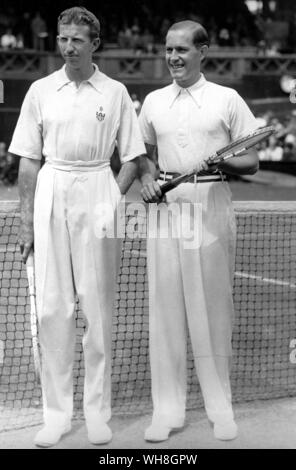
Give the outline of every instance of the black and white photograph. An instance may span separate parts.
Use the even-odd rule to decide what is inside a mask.
[[[141,0],[73,1],[1,0],[0,11],[0,450],[30,450],[33,458],[38,450],[58,450],[79,451],[82,459],[91,455],[94,464],[134,469],[148,465],[203,465],[207,460],[202,451],[237,450],[296,449],[296,1],[290,0]]]

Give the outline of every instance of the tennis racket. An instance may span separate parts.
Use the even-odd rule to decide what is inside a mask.
[[[39,352],[37,320],[36,298],[35,291],[35,278],[34,259],[34,255],[32,250],[31,250],[27,259],[26,266],[28,282],[30,301],[30,320],[32,339],[33,353],[35,370],[36,380],[39,385],[41,382],[41,364]]]
[[[206,161],[209,165],[213,165],[219,162],[227,160],[234,157],[239,156],[246,152],[250,148],[254,146],[260,142],[266,139],[273,134],[275,130],[271,125],[267,127],[261,128],[254,132],[242,138],[236,140],[224,147],[219,150],[214,154],[209,157]],[[180,184],[185,182],[191,177],[199,174],[195,171],[192,171],[182,174],[163,184],[161,187],[162,195],[174,188]]]

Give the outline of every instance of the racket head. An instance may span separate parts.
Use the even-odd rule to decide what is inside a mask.
[[[30,320],[32,340],[33,354],[35,373],[36,380],[39,385],[41,382],[41,364],[39,348],[38,337],[37,311],[36,307],[35,286],[34,254],[32,250],[31,250],[28,256],[26,263],[26,268],[28,281],[28,285],[30,298]]]
[[[209,164],[210,163],[215,163],[223,160],[230,155],[235,154],[253,147],[262,141],[270,137],[276,130],[271,126],[265,126],[267,127],[260,128],[254,132],[248,135],[236,140],[224,147],[219,150],[207,160]]]

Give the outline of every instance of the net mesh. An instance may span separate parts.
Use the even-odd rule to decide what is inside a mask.
[[[235,203],[237,226],[237,243],[234,294],[236,317],[233,339],[232,381],[233,402],[291,396],[296,395],[296,247],[296,203],[248,203]],[[18,203],[4,201],[0,205],[0,432],[37,424],[42,421],[41,392],[35,381],[30,324],[30,310],[26,274],[20,258],[17,242],[19,223]],[[112,362],[112,391],[113,413],[142,413],[151,409],[148,321],[148,292],[146,264],[145,215],[138,219],[142,237],[135,238],[127,236],[124,240],[113,320]],[[74,397],[76,417],[81,417],[84,369],[82,346],[82,338],[85,326],[83,315],[77,302],[76,314],[77,338],[74,371]],[[198,407],[203,405],[195,370],[191,346],[188,340],[188,408]]]

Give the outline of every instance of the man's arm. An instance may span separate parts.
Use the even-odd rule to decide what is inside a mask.
[[[220,170],[226,173],[234,175],[244,175],[248,174],[251,175],[256,173],[259,168],[259,159],[257,151],[254,149],[249,149],[247,153],[240,156],[235,157],[228,159],[230,160],[223,161],[217,165],[218,170]]]
[[[145,144],[147,155],[140,156],[138,172],[142,185],[141,193],[143,198],[145,202],[159,202],[162,198],[162,194],[160,186],[156,180],[159,175],[159,171],[157,161],[157,149],[155,145]]]
[[[40,160],[33,159],[22,157],[20,157],[19,174],[18,178],[20,199],[21,206],[20,211],[20,220],[19,243],[23,261],[26,262],[28,256],[30,251],[33,246],[34,238],[33,224],[34,212],[34,200],[37,177],[40,167]]]
[[[134,159],[123,164],[116,179],[119,187],[122,194],[126,194],[129,188],[137,176],[141,180],[142,184],[146,184],[152,182],[157,176],[156,167],[152,159],[149,158],[145,155],[140,155]]]
[[[130,161],[123,163],[116,179],[121,193],[124,195],[128,190],[137,176],[138,161],[141,156],[139,156]]]

